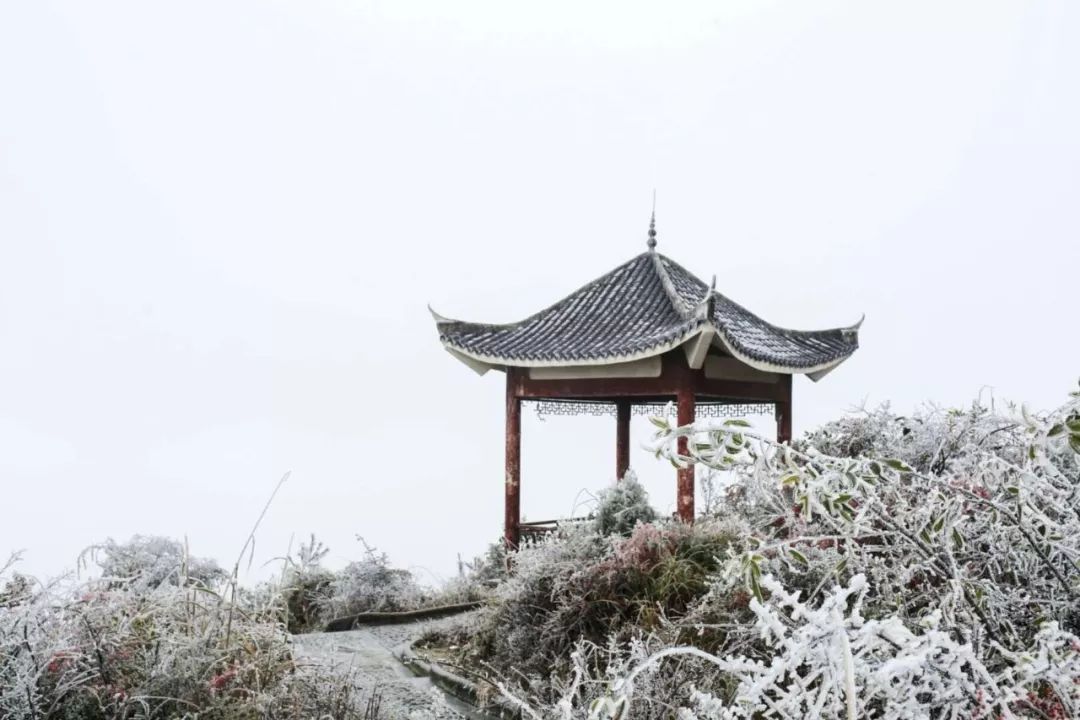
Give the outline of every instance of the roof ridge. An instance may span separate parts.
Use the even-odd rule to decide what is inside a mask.
[[[653,262],[653,266],[661,282],[661,285],[676,312],[684,319],[691,319],[694,315],[694,308],[687,305],[677,291],[672,280],[663,263],[667,258],[661,254],[655,252],[650,249],[649,253]]]
[[[695,307],[695,312],[698,316],[715,323],[714,319],[715,311],[715,304],[718,294],[716,290],[716,274],[713,274],[711,284],[706,291]]]

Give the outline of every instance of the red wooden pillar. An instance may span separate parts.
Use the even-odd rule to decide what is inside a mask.
[[[520,475],[521,401],[517,394],[515,370],[507,367],[505,450],[505,498],[504,539],[507,549],[517,549],[520,541]]]
[[[694,467],[692,464],[677,471],[677,513],[680,520],[687,523],[693,523],[695,515],[695,474]],[[684,381],[677,390],[677,422],[680,427],[693,423],[695,419],[695,398],[693,390],[689,383]],[[688,456],[688,440],[685,436],[679,438],[677,447],[679,455]]]
[[[627,399],[616,400],[616,419],[617,423],[616,442],[616,480],[621,480],[629,467],[631,402]]]
[[[778,385],[778,396],[775,406],[777,429],[777,442],[782,443],[789,443],[792,438],[792,375],[783,375]]]

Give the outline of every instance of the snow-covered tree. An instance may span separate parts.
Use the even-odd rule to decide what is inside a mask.
[[[627,471],[623,478],[599,493],[595,513],[595,522],[597,530],[601,535],[610,535],[614,534],[628,536],[639,522],[644,523],[653,522],[656,518],[656,512],[649,503],[648,494],[632,471]]]

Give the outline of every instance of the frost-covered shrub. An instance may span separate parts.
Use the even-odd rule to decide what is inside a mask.
[[[659,629],[672,618],[682,617],[709,591],[711,575],[718,570],[731,542],[723,527],[709,523],[693,526],[670,522],[662,524],[637,524],[628,538],[599,534],[592,523],[563,527],[560,532],[515,553],[511,577],[497,588],[493,605],[475,627],[454,640],[465,645],[462,659],[475,666],[486,662],[510,678],[528,678],[527,686],[549,701],[557,692],[558,680],[571,670],[571,654],[580,642],[595,645],[629,641],[640,633]]]
[[[917,471],[939,473],[945,470],[951,460],[974,446],[987,455],[997,455],[1011,462],[1022,461],[1024,425],[1008,421],[1003,422],[989,407],[975,403],[967,410],[927,406],[912,416],[898,416],[891,413],[888,405],[860,411],[825,424],[794,443],[793,447],[800,451],[812,451],[840,458],[896,458]]]
[[[363,718],[363,698],[351,696],[347,679],[336,675],[317,675],[296,663],[282,620],[282,598],[274,587],[238,593],[235,599],[218,593],[200,580],[184,574],[183,565],[161,575],[178,581],[153,583],[121,582],[112,577],[78,582],[69,577],[44,586],[31,582],[29,593],[21,590],[0,606],[0,716],[6,720],[94,720],[163,717],[219,719],[293,717]],[[0,586],[10,581],[11,566],[0,568]]]
[[[289,555],[284,558],[280,587],[286,610],[286,625],[290,634],[322,630],[329,618],[324,616],[324,607],[330,595],[334,574],[320,565],[330,550],[312,535],[308,542],[301,545],[295,557]]]
[[[594,520],[597,531],[603,535],[617,535],[628,536],[638,523],[652,523],[656,518],[656,512],[649,503],[647,493],[632,471],[628,471],[622,479],[599,493]]]
[[[101,568],[103,579],[135,584],[147,588],[155,588],[163,584],[175,585],[181,582],[195,582],[211,588],[226,579],[227,574],[215,561],[190,556],[185,543],[166,537],[136,535],[126,542],[119,543],[110,538],[103,543],[91,547],[84,551],[82,559],[93,559]]]
[[[4,581],[0,591],[0,608],[12,608],[27,601],[32,597],[34,590],[34,579],[20,573],[12,572],[7,576],[8,571],[15,565],[18,557],[13,555],[0,569],[0,578]]]
[[[750,436],[738,421],[719,428],[660,428],[656,447],[670,459],[731,473],[735,476],[718,512],[744,531],[732,533],[732,550],[704,596],[690,612],[636,642],[578,646],[572,671],[564,672],[561,704],[525,710],[529,717],[670,717],[678,707],[681,718],[934,718],[1080,717],[1080,412],[1080,397],[1075,393],[1067,404],[1052,413],[1035,414],[1007,405],[1003,412],[977,405],[965,412],[931,408],[911,418],[893,417],[885,408],[828,424],[790,448]],[[751,616],[741,623],[727,623],[706,649],[691,630],[710,638],[709,614],[721,606],[728,612],[740,593]],[[677,455],[677,439],[692,435],[689,458]]]
[[[958,640],[935,613],[914,630],[894,616],[875,621],[863,617],[867,595],[866,576],[854,575],[847,587],[834,587],[817,603],[805,603],[769,575],[761,579],[768,596],[766,601],[750,600],[754,621],[746,626],[772,653],[760,658],[749,652],[720,655],[708,653],[691,644],[660,646],[656,636],[603,648],[582,643],[573,653],[574,669],[560,686],[560,701],[545,705],[534,696],[531,704],[519,700],[529,718],[667,718],[677,714],[680,719],[823,718],[923,718],[946,717],[1003,718],[1008,717],[1073,718],[1078,694],[1075,681],[1080,669],[1080,640],[1051,623],[1045,624],[1033,640],[1030,653],[1010,655],[1011,665],[996,673],[985,665],[970,645]],[[506,696],[517,697],[510,687],[501,686]]]
[[[368,612],[400,612],[484,600],[491,592],[490,579],[505,574],[505,566],[500,555],[496,556],[491,553],[471,563],[462,563],[462,574],[434,588],[420,585],[409,571],[393,567],[387,555],[366,544],[362,538],[358,538],[364,547],[364,558],[336,572],[324,568],[321,563],[329,550],[312,536],[308,542],[301,545],[296,555],[282,558],[283,565],[280,588],[285,604],[287,628],[294,633],[321,631],[334,620]],[[499,568],[492,567],[494,557],[498,558]]]
[[[409,571],[392,567],[387,555],[368,545],[363,539],[358,537],[364,548],[364,556],[362,560],[351,563],[334,575],[329,584],[327,597],[321,601],[323,617],[330,619],[350,616],[365,612],[396,612],[416,609],[426,604],[428,595]]]
[[[569,578],[584,566],[607,556],[610,551],[611,540],[597,534],[590,527],[569,525],[560,529],[559,534],[546,537],[514,554],[514,572],[495,589],[493,606],[485,614],[485,620],[470,640],[468,652],[485,661],[489,660],[498,667],[518,669],[522,673],[546,672],[545,664],[566,665],[574,640],[552,622],[552,614],[558,606],[559,593]]]
[[[659,626],[662,620],[681,617],[709,589],[711,577],[719,568],[731,541],[722,528],[708,523],[691,526],[676,522],[662,524],[638,524],[628,538],[615,540],[610,556],[583,569],[568,586],[570,593],[585,600],[587,605],[585,616],[599,621],[599,626],[583,636],[596,641],[601,640],[614,629],[652,630]]]
[[[505,541],[501,537],[496,541],[491,543],[483,554],[464,564],[465,576],[475,583],[481,586],[493,586],[498,582],[506,579],[508,574],[507,565],[507,553]]]
[[[425,607],[434,607],[472,603],[483,601],[490,597],[491,589],[486,583],[477,581],[475,577],[468,575],[451,578],[432,591],[425,599]]]

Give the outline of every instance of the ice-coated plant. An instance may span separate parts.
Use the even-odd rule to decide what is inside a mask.
[[[639,691],[638,684],[655,682],[665,665],[690,658],[714,667],[726,679],[731,690],[725,697],[695,686],[688,691],[689,702],[677,710],[681,719],[820,718],[874,718],[987,717],[1072,717],[1075,679],[1080,671],[1078,639],[1050,622],[1037,633],[1030,653],[1016,656],[1008,667],[993,672],[987,668],[969,643],[959,642],[934,613],[914,630],[895,616],[876,621],[861,616],[868,589],[865,576],[855,575],[846,587],[836,587],[812,607],[801,601],[798,593],[788,593],[772,575],[761,579],[770,596],[765,602],[750,601],[757,620],[750,628],[774,651],[765,659],[742,654],[717,656],[690,645],[672,646],[646,653],[640,644],[621,654],[608,650],[608,688],[602,695],[587,696],[589,668],[580,649],[575,655],[575,671],[562,700],[543,713],[522,702],[529,717],[601,720],[644,717],[641,702],[651,694]],[[678,674],[667,673],[667,682],[678,683]],[[1068,685],[1060,686],[1061,678],[1072,678]]]
[[[832,422],[788,446],[751,435],[739,420],[716,426],[673,427],[659,420],[654,450],[672,461],[727,474],[727,487],[715,507],[732,537],[709,588],[689,612],[629,641],[577,644],[571,669],[551,682],[562,689],[561,700],[544,704],[539,694],[518,701],[529,718],[781,718],[1080,718],[1080,407],[1080,396],[1074,392],[1063,406],[1049,413],[977,404],[962,412],[931,407],[906,418],[882,408]],[[523,699],[522,688],[503,684],[505,694]],[[687,437],[688,453],[679,455],[677,440]]]
[[[227,574],[215,561],[191,556],[185,543],[168,537],[136,535],[126,542],[120,543],[111,538],[84,551],[80,559],[84,563],[90,559],[99,566],[103,578],[121,583],[132,583],[148,588],[155,588],[165,583],[174,585],[184,582],[196,582],[208,587],[216,586],[227,578]]]
[[[963,412],[932,408],[912,418],[898,418],[883,410],[825,426],[792,448],[749,436],[737,421],[718,428],[660,428],[656,448],[676,462],[691,462],[734,473],[736,479],[725,510],[743,516],[755,530],[743,549],[728,561],[728,576],[740,578],[760,606],[779,597],[792,611],[789,621],[806,619],[827,586],[859,580],[859,605],[889,643],[859,652],[854,665],[860,670],[875,666],[870,657],[891,647],[895,657],[861,680],[854,694],[859,714],[873,709],[880,717],[902,717],[911,706],[998,716],[1063,712],[1074,717],[1080,710],[1077,633],[1080,627],[1080,400],[1075,392],[1068,403],[1051,413],[1037,414],[1010,405],[1004,414],[978,404]],[[775,632],[782,624],[772,623],[766,639],[774,651],[787,647]],[[688,435],[689,456],[678,456],[676,439]],[[903,668],[909,674],[902,680],[881,675]],[[849,638],[865,649],[865,636]],[[797,586],[802,599],[783,588]],[[794,681],[789,673],[777,682]]]
[[[624,477],[598,494],[594,520],[597,531],[603,535],[616,535],[629,536],[638,523],[650,523],[656,519],[656,512],[649,503],[648,494],[632,471],[627,471]]]
[[[329,618],[323,616],[323,610],[328,600],[334,574],[322,566],[322,562],[330,550],[312,534],[307,542],[301,543],[295,555],[290,553],[280,559],[282,563],[280,586],[287,614],[286,622],[289,632],[298,633],[322,629]]]
[[[228,597],[184,569],[197,566],[182,557],[172,569],[164,559],[148,562],[157,574],[125,573],[81,580],[69,576],[44,585],[14,574],[14,562],[0,565],[0,718],[7,720],[92,720],[169,718],[200,718],[208,720],[243,718],[304,717],[365,718],[366,706],[347,677],[303,666],[296,661],[283,621],[283,598],[275,586]],[[140,544],[139,548],[162,547],[169,550],[173,545]],[[148,576],[159,582],[142,582]]]
[[[351,563],[335,574],[329,582],[326,596],[321,600],[323,617],[331,619],[372,611],[394,612],[414,609],[423,605],[428,598],[410,571],[393,567],[387,555],[371,546],[361,537],[356,536],[364,550],[363,559]]]

